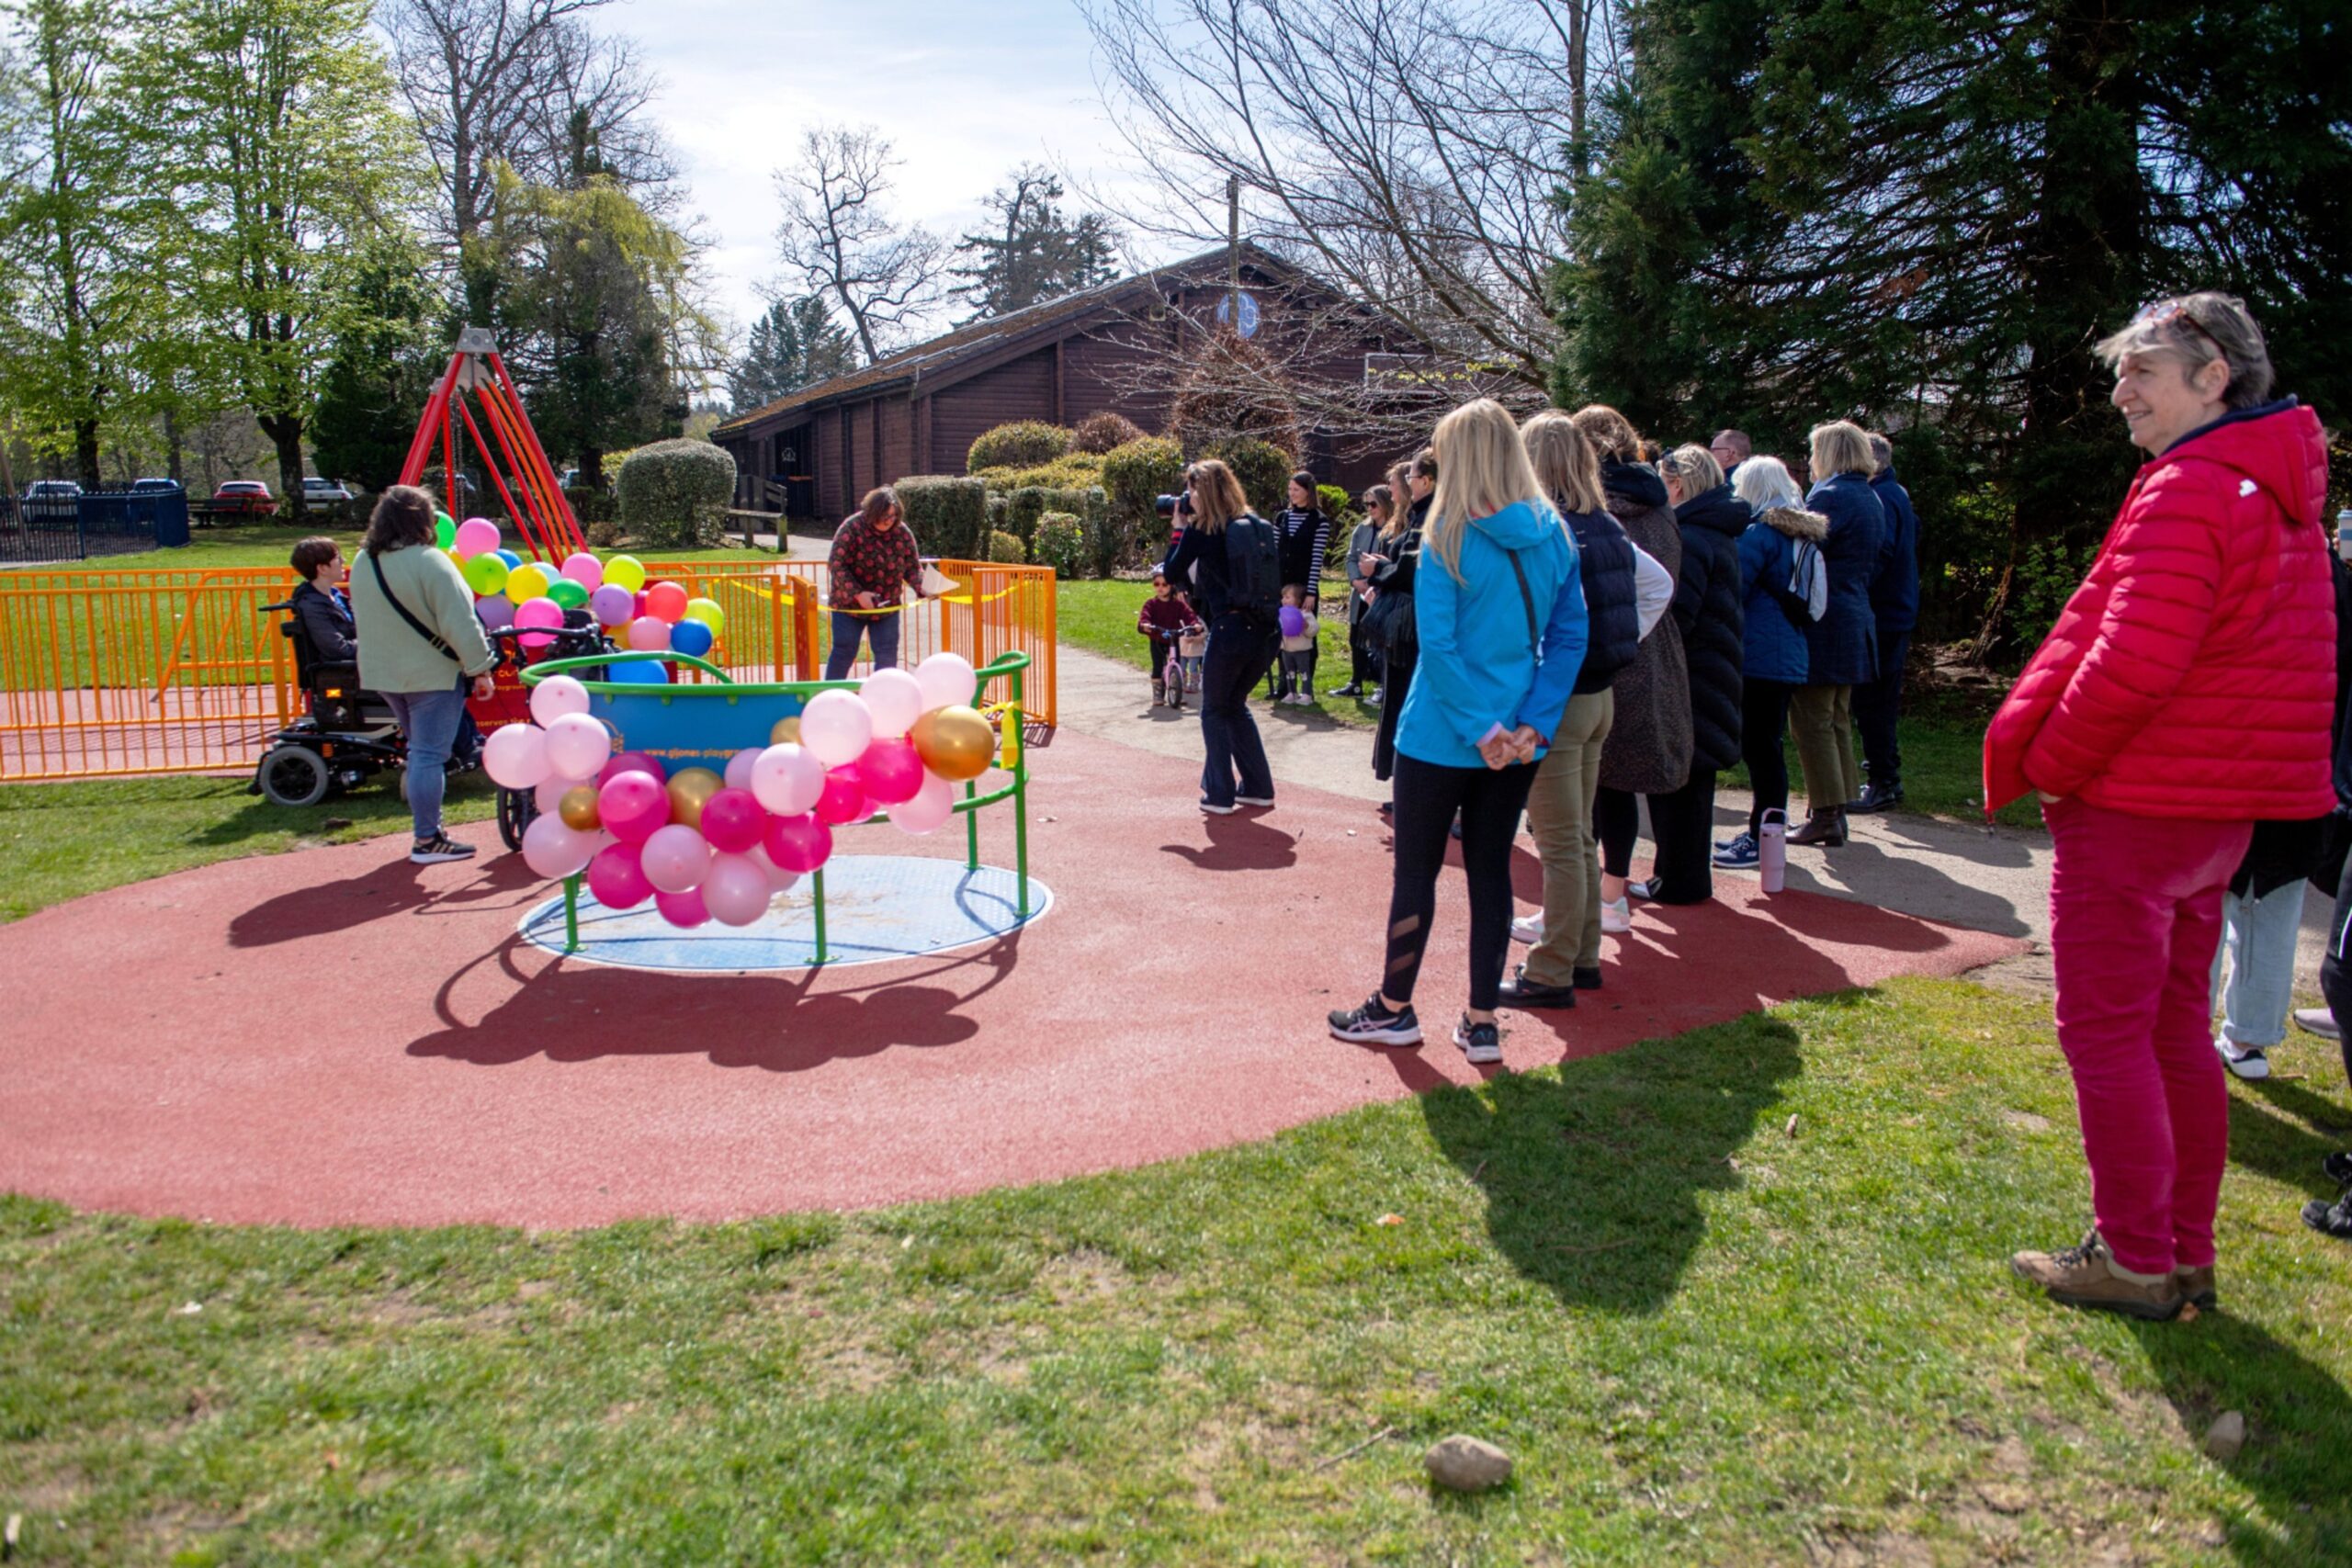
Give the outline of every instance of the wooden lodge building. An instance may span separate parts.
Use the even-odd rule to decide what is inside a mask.
[[[711,435],[737,461],[739,507],[786,511],[791,518],[836,519],[854,510],[865,491],[909,475],[964,474],[972,441],[991,427],[1023,419],[1070,425],[1101,410],[1114,410],[1153,434],[1163,430],[1185,344],[1236,311],[1230,283],[1231,252],[1220,250],[963,327],[729,419]],[[1244,243],[1238,256],[1244,334],[1281,333],[1280,323],[1315,322],[1305,354],[1290,344],[1285,362],[1306,364],[1317,377],[1363,385],[1368,359],[1387,360],[1399,344],[1376,317],[1264,251]],[[1363,435],[1310,427],[1303,432],[1303,462],[1320,480],[1356,489],[1374,481],[1397,453]]]

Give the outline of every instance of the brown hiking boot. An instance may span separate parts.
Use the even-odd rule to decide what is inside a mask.
[[[2094,1229],[2080,1245],[2053,1253],[2020,1252],[2011,1258],[2011,1269],[2021,1278],[2044,1289],[2050,1298],[2064,1304],[2117,1312],[2145,1320],[2168,1321],[2177,1316],[2185,1301],[2178,1280],[2172,1274],[2141,1275],[2123,1269]]]
[[[1842,847],[1848,840],[1843,807],[1833,807],[1812,811],[1805,825],[1788,836],[1786,843],[1796,846]]]
[[[2200,1268],[2177,1267],[2174,1272],[2175,1284],[2180,1295],[2202,1312],[2216,1311],[2218,1301],[2214,1266],[2209,1265]]]

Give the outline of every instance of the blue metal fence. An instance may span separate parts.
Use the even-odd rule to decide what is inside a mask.
[[[184,546],[189,541],[188,504],[185,491],[132,492],[127,489],[106,488],[72,496],[39,496],[28,498],[0,496],[0,564],[52,563]]]

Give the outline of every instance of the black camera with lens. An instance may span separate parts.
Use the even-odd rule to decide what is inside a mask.
[[[1161,518],[1171,518],[1181,510],[1189,511],[1189,492],[1180,492],[1172,494],[1161,494],[1156,497],[1154,504],[1156,513]]]

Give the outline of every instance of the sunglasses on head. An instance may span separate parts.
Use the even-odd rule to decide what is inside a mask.
[[[2191,330],[2219,347],[2218,341],[2184,301],[2177,299],[2168,299],[2151,303],[2141,310],[2133,319],[2134,324],[2146,324],[2161,328],[2183,322]]]

